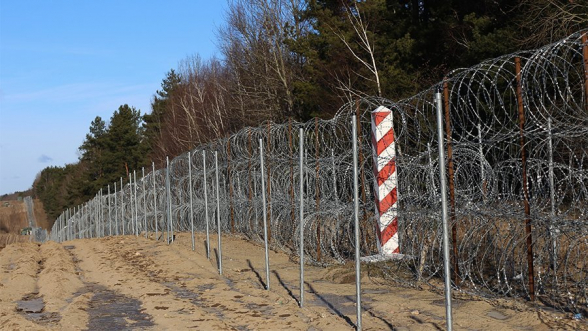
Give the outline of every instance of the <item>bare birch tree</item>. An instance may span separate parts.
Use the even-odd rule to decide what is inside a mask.
[[[376,85],[378,96],[382,96],[382,90],[378,68],[376,61],[376,54],[375,45],[370,37],[370,33],[368,29],[368,23],[362,15],[361,11],[357,5],[357,1],[353,1],[353,5],[345,5],[344,8],[348,22],[349,22],[355,34],[355,41],[349,40],[343,32],[334,29],[333,31],[341,40],[354,58],[362,64],[374,76],[369,79],[374,81]],[[339,88],[349,93],[353,88],[346,83],[349,81],[338,79]],[[355,45],[359,47],[359,50],[352,46]]]

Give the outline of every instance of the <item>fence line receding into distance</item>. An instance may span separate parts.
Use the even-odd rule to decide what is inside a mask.
[[[205,231],[219,220],[222,232],[243,234],[252,240],[263,242],[263,214],[267,215],[269,245],[297,255],[302,247],[307,262],[323,265],[345,262],[354,259],[353,167],[351,119],[358,114],[360,246],[362,256],[377,254],[370,116],[371,111],[382,105],[393,111],[396,140],[396,165],[398,176],[398,221],[401,253],[407,258],[378,264],[382,274],[389,279],[412,285],[425,282],[442,290],[443,261],[437,128],[434,95],[437,88],[442,90],[447,171],[453,288],[485,296],[536,298],[543,303],[563,310],[586,315],[588,292],[588,204],[588,46],[584,30],[551,45],[485,61],[476,66],[451,72],[444,81],[410,98],[396,102],[378,98],[367,98],[345,105],[332,120],[317,119],[304,123],[291,121],[281,124],[267,123],[255,128],[246,128],[227,138],[216,140],[170,160],[168,168],[153,171],[125,185],[113,183],[114,193],[101,193],[83,205],[66,210],[56,221],[50,238],[57,241],[114,235],[158,232],[166,240],[173,239],[173,231],[197,231]],[[301,186],[303,203],[304,246],[299,247]],[[259,140],[263,140],[265,185],[262,190]],[[304,144],[303,170],[299,165],[299,138]],[[215,154],[218,158],[220,184],[216,186]],[[262,201],[263,190],[268,197]]]

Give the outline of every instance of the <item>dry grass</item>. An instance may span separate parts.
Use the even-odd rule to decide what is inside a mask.
[[[0,233],[0,250],[10,244],[20,242],[27,242],[30,240],[30,236],[26,236],[22,235],[9,233],[10,234],[4,233]]]
[[[28,221],[26,207],[23,201],[11,200],[9,201],[4,201],[0,202],[0,233],[7,233],[20,234],[21,229],[29,226]],[[34,203],[34,216],[38,227],[49,229],[49,225],[46,214],[45,214],[42,202],[35,198]]]
[[[20,234],[21,229],[27,227],[28,225],[26,210],[24,202],[20,201],[16,201],[4,201],[0,203],[0,233]]]

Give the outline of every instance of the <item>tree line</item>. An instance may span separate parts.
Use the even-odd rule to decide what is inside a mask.
[[[33,185],[34,194],[43,201],[49,219],[55,219],[64,209],[86,201],[107,185],[154,161],[159,168],[164,164],[166,156],[173,157],[210,140],[226,136],[246,126],[256,126],[266,121],[283,122],[289,118],[305,121],[313,117],[329,118],[344,104],[362,97],[375,95],[394,100],[413,95],[439,81],[453,69],[475,65],[483,60],[519,50],[537,47],[560,39],[587,26],[588,18],[588,0],[290,0],[230,0],[224,22],[217,32],[220,56],[204,60],[197,54],[183,59],[162,78],[161,90],[156,91],[152,99],[150,112],[143,114],[132,106],[121,105],[107,122],[99,117],[95,118],[82,145],[78,162],[61,167],[48,167],[41,171]]]

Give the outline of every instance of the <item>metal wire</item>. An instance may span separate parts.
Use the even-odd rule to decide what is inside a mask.
[[[351,118],[359,114],[360,249],[364,256],[378,253],[373,190],[374,180],[371,141],[370,111],[381,105],[393,109],[398,179],[398,219],[402,260],[377,265],[387,279],[415,286],[425,282],[442,290],[442,237],[441,216],[434,95],[436,87],[445,87],[445,103],[449,105],[449,138],[445,141],[451,148],[453,194],[451,226],[454,231],[454,287],[464,292],[493,297],[537,297],[542,303],[567,311],[587,314],[588,253],[587,201],[588,193],[588,102],[586,72],[581,31],[563,40],[536,50],[507,55],[486,61],[476,66],[451,72],[443,82],[410,98],[396,102],[378,98],[367,98],[345,105],[332,120],[315,119],[306,123],[291,121],[283,124],[267,123],[255,128],[246,128],[233,135],[196,148],[191,153],[200,156],[204,150],[207,165],[212,165],[217,151],[220,170],[220,216],[222,231],[238,233],[258,242],[264,240],[259,139],[264,141],[268,223],[268,239],[271,245],[295,255],[299,251],[300,207],[299,128],[303,133],[304,245],[305,260],[320,265],[342,263],[354,258],[352,137]],[[97,227],[113,226],[113,233],[131,234],[135,225],[140,232],[170,229],[191,231],[188,169],[192,174],[194,229],[206,231],[206,212],[212,220],[218,219],[215,203],[209,203],[206,211],[205,196],[204,177],[209,194],[215,197],[215,168],[204,171],[202,159],[184,154],[172,160],[169,165],[170,197],[167,192],[165,169],[157,170],[118,190],[115,195],[100,195],[72,213],[63,213],[53,227],[50,239],[61,241],[81,237],[94,237],[107,232]],[[530,215],[525,214],[520,119],[517,110],[518,97],[522,98],[525,120],[523,131]],[[526,219],[531,219],[535,293],[529,293]],[[522,95],[517,95],[517,76],[514,62],[518,56],[523,64],[520,74]],[[118,215],[118,229],[111,219],[98,221],[97,216]],[[147,217],[146,229],[143,222],[132,223],[136,209],[141,220]]]

